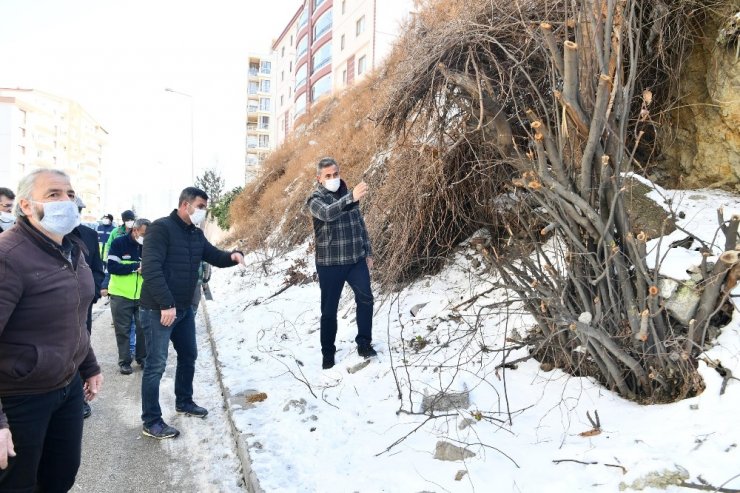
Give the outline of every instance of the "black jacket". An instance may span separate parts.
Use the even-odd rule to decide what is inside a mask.
[[[185,223],[177,214],[176,209],[170,215],[154,221],[147,229],[143,249],[141,265],[144,281],[141,294],[140,305],[145,308],[160,310],[176,307],[183,310],[191,305],[198,279],[198,271],[201,260],[220,268],[237,265],[231,258],[232,252],[220,250],[209,243],[200,229],[193,225]]]
[[[95,286],[95,296],[92,303],[95,303],[100,297],[100,292],[105,274],[104,268],[100,254],[98,242],[98,235],[94,230],[84,225],[80,225],[74,229],[72,233],[82,240],[88,252],[83,251],[84,256],[86,263],[90,266]]]

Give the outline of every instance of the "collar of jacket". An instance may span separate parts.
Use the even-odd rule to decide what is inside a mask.
[[[95,230],[86,226],[81,224],[74,229],[70,234],[73,235],[80,240],[80,245],[83,250],[83,255],[88,255],[91,253],[87,247],[82,237],[81,228],[88,228],[91,232],[96,233]]]
[[[188,230],[192,230],[197,228],[194,224],[188,224],[184,221],[180,217],[177,212],[179,211],[177,209],[173,209],[173,210],[170,215],[170,219],[171,217],[175,222],[177,224],[184,229]]]
[[[52,255],[61,255],[66,261],[68,258],[68,252],[73,260],[80,252],[82,245],[82,241],[71,233],[63,237],[62,245],[59,245],[32,225],[26,217],[19,217],[16,223],[22,232],[32,239],[36,244],[48,253]]]
[[[133,237],[133,229],[132,231],[128,233],[125,235],[130,245],[136,247],[138,252],[141,253],[140,247],[141,248],[142,247]]]

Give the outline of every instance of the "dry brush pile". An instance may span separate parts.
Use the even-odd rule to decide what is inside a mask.
[[[414,255],[457,240],[467,227],[491,226],[494,240],[487,250],[492,267],[538,322],[534,351],[539,358],[573,373],[594,376],[624,396],[643,402],[667,402],[697,393],[703,386],[695,368],[712,315],[727,298],[725,275],[738,260],[736,245],[738,217],[722,222],[728,238],[724,252],[702,282],[703,297],[691,326],[681,326],[667,314],[658,286],[658,268],[646,264],[646,233],[634,231],[625,199],[624,172],[648,167],[655,152],[655,134],[665,110],[672,105],[680,68],[706,16],[730,6],[730,2],[677,0],[673,1],[600,0],[511,2],[494,0],[445,2],[429,12],[447,11],[449,21],[438,15],[421,16],[410,35],[416,39],[415,51],[397,66],[396,88],[380,121],[395,134],[402,152],[416,154],[426,194],[417,199],[389,196],[375,201],[395,213],[383,238],[394,265],[413,266]],[[514,255],[503,241],[524,236],[532,255]],[[412,218],[423,213],[431,220],[423,226]],[[404,172],[389,168],[386,180]]]

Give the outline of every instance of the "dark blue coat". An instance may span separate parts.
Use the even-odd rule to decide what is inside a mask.
[[[101,224],[97,227],[97,234],[99,243],[103,244],[107,243],[109,237],[111,232],[116,227],[112,224],[107,225]]]
[[[176,209],[169,216],[158,219],[148,226],[143,247],[141,266],[144,280],[139,304],[145,308],[160,310],[172,308],[184,309],[191,306],[198,279],[198,270],[202,260],[210,264],[219,267],[229,267],[237,264],[230,258],[233,252],[223,251],[213,246],[205,237],[202,230],[191,224],[185,223],[177,214]]]

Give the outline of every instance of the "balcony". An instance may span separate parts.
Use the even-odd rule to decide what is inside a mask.
[[[253,114],[258,112],[259,111],[259,107],[256,105],[249,105],[247,108],[247,113],[249,114]]]
[[[248,124],[247,127],[247,132],[256,132],[258,127],[258,125],[256,124]]]

